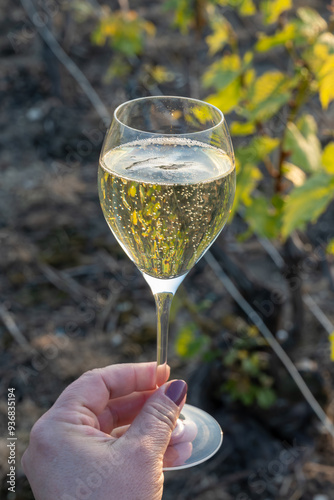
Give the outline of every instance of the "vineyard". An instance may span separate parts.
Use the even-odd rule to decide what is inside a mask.
[[[5,500],[34,500],[20,463],[33,424],[54,402],[65,387],[88,369],[119,363],[156,359],[156,322],[153,298],[145,280],[114,239],[102,215],[97,192],[97,168],[102,142],[115,108],[124,101],[144,96],[163,95],[186,96],[211,102],[225,114],[233,142],[237,173],[237,192],[229,222],[211,249],[191,271],[174,297],[171,314],[169,358],[173,378],[183,378],[189,383],[188,402],[206,410],[218,420],[224,431],[223,447],[210,461],[189,470],[165,473],[164,500],[331,500],[334,496],[334,40],[334,3],[323,0],[136,0],[80,0],[3,0],[0,6],[1,109],[0,200],[0,443],[0,496]],[[9,387],[15,388],[17,440],[16,493],[8,492],[7,397]]]

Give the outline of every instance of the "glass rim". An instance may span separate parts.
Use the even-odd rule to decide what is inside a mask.
[[[186,136],[198,134],[201,134],[212,131],[221,126],[225,121],[225,117],[222,111],[214,105],[202,100],[189,97],[166,95],[158,95],[156,96],[150,96],[133,99],[124,102],[118,106],[114,111],[113,116],[116,121],[122,126],[130,130],[144,134],[169,137],[176,136]],[[208,107],[218,112],[220,116],[220,121],[215,125],[198,131],[185,133],[171,133],[167,134],[165,133],[151,132],[135,128],[125,124],[117,115],[121,109],[130,103],[133,103],[146,100],[153,100],[156,99],[177,99],[192,102],[199,103]]]

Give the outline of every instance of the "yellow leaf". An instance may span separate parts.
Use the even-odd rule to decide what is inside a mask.
[[[291,91],[290,89],[294,84],[294,79],[288,77],[281,72],[273,70],[275,71],[268,71],[257,78],[249,87],[245,107],[241,110],[243,115],[248,118],[249,121],[265,121],[278,111],[289,99],[291,95]]]
[[[157,83],[161,83],[168,82],[174,80],[174,74],[170,71],[164,66],[160,65],[155,65],[150,71],[151,75]]]
[[[326,253],[334,255],[334,239],[331,239],[326,248]]]
[[[213,33],[206,37],[206,41],[209,47],[209,55],[213,56],[215,54],[224,47],[224,45],[228,42],[229,38],[229,34],[233,31],[229,23],[224,18],[220,18],[214,21],[212,25]]]
[[[279,86],[283,83],[286,78],[284,74],[278,71],[270,71],[263,74],[257,78],[256,83],[253,94],[251,99],[252,105],[257,104],[264,101],[272,94],[276,91]]]
[[[243,78],[245,87],[250,87],[250,86],[254,81],[256,77],[256,73],[254,68],[250,68],[252,69],[247,70],[244,75]]]
[[[329,335],[329,339],[331,347],[331,360],[334,361],[334,332],[333,332]]]
[[[256,44],[255,49],[260,52],[265,52],[275,47],[286,44],[288,42],[294,39],[296,34],[296,27],[294,23],[286,24],[282,30],[277,32],[273,35],[269,36],[263,33],[259,33],[259,38]]]
[[[241,69],[241,60],[238,54],[229,54],[216,61],[211,65],[203,76],[203,80],[204,86],[208,87],[213,85],[220,89],[228,85],[233,80],[237,77]]]
[[[156,32],[156,28],[154,24],[150,22],[146,21],[143,23],[143,27],[146,32],[149,36],[154,36]]]
[[[321,159],[322,164],[325,168],[328,173],[333,174],[334,174],[334,142],[331,142],[324,148]]]
[[[237,106],[241,97],[242,93],[241,84],[239,78],[233,81],[219,92],[215,94],[209,96],[206,100],[220,109],[223,113],[227,113]]]
[[[292,182],[295,186],[299,186],[303,185],[306,179],[306,175],[304,171],[302,169],[295,165],[289,162],[283,162],[282,169],[285,177]]]
[[[323,109],[327,109],[329,104],[334,98],[334,55],[329,55],[325,61],[319,73],[319,96],[321,104]]]
[[[264,20],[265,24],[271,24],[276,22],[281,14],[286,10],[292,9],[292,0],[266,0],[261,3],[261,9],[264,14]]]
[[[256,12],[256,8],[252,0],[243,0],[239,10],[240,14],[244,16],[250,16],[255,14]]]
[[[249,135],[254,133],[256,129],[254,123],[252,122],[240,123],[242,122],[232,122],[232,123],[230,127],[230,131],[232,136]]]

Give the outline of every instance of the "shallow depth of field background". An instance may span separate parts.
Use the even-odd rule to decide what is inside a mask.
[[[334,6],[330,1],[176,0],[109,0],[102,4],[94,0],[2,1],[0,5],[0,147],[0,449],[1,499],[34,499],[18,461],[27,445],[32,424],[49,408],[63,389],[86,370],[112,363],[155,360],[156,326],[154,303],[148,285],[114,240],[100,210],[96,183],[98,159],[108,119],[117,105],[132,98],[160,94],[195,97],[215,103],[226,115],[236,152],[238,187],[233,217],[211,250],[214,258],[286,351],[329,418],[333,420],[334,338],[331,331],[334,320],[334,66]],[[193,469],[166,474],[165,500],[331,500],[334,496],[333,438],[324,428],[282,364],[254,324],[229,295],[219,271],[203,259],[188,275],[175,297],[171,315],[169,360],[173,378],[184,378],[189,384],[188,402],[206,409],[218,419],[224,431],[223,447],[213,459]],[[11,497],[7,490],[7,387],[15,387],[17,404],[17,494]]]

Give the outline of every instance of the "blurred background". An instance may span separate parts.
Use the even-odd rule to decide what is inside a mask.
[[[333,421],[334,291],[334,3],[317,0],[158,0],[124,0],[99,2],[95,0],[2,0],[0,4],[0,93],[1,97],[0,178],[0,403],[1,445],[0,449],[1,499],[34,499],[18,462],[28,442],[30,429],[69,383],[88,369],[114,363],[155,360],[156,332],[154,301],[148,286],[113,238],[100,210],[96,183],[98,159],[103,137],[115,107],[126,100],[149,95],[179,95],[207,100],[225,112],[236,153],[237,193],[231,220],[209,253],[189,274],[174,299],[171,317],[169,361],[173,378],[185,378],[189,386],[188,402],[207,410],[218,419],[224,431],[224,443],[218,454],[205,464],[189,470],[166,474],[164,499],[233,500],[329,500],[334,498],[333,432],[324,427],[325,415]],[[8,387],[15,387],[17,406],[17,494],[8,493],[7,404]],[[309,394],[303,395],[290,374],[297,368],[324,412],[316,417]],[[281,348],[287,353],[293,364],[283,366]]]

